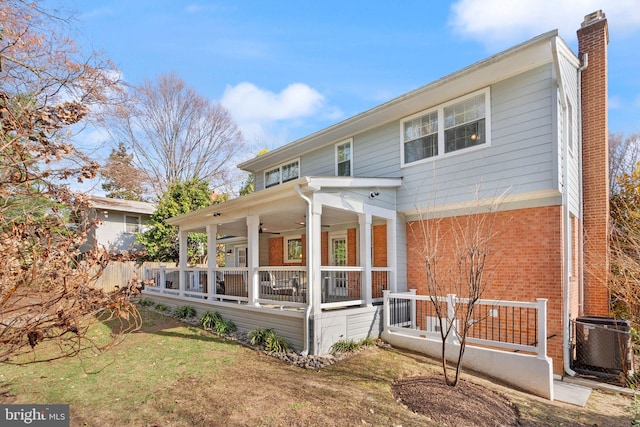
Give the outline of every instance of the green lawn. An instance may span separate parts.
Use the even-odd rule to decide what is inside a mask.
[[[183,324],[174,319],[142,309],[144,327],[110,351],[100,355],[86,353],[77,358],[20,366],[0,365],[0,403],[70,403],[72,426],[197,426],[238,425],[292,426],[397,425],[408,426],[431,425],[427,417],[413,413],[394,400],[390,390],[394,379],[416,375],[437,375],[438,364],[417,354],[391,349],[376,348],[363,351],[348,359],[318,371],[305,370],[285,364],[265,354],[217,337],[201,329]],[[500,386],[484,379],[467,376],[472,380],[506,395],[520,410],[522,425],[630,425],[630,416],[624,409],[631,403],[626,398],[595,392],[586,409],[550,402]],[[109,334],[109,328],[101,324],[94,334]]]

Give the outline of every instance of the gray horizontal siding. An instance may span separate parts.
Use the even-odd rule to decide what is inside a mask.
[[[569,152],[567,160],[567,167],[568,203],[570,212],[578,217],[580,208],[580,195],[581,187],[579,167],[579,153],[580,149],[579,134],[578,115],[580,111],[579,101],[577,97],[577,89],[578,81],[576,68],[563,55],[559,55],[559,66],[565,90],[565,94],[570,100],[573,110],[573,115],[571,124],[573,131],[573,141],[574,149],[573,153]],[[566,125],[563,121],[563,126],[559,127],[563,133],[563,137],[558,139],[564,144],[568,144],[568,139],[566,133]]]
[[[240,331],[249,332],[258,328],[272,328],[276,334],[286,339],[289,344],[298,351],[302,350],[304,341],[303,337],[304,331],[304,316],[302,312],[282,311],[273,309],[249,307],[241,304],[212,301],[208,302],[188,298],[168,297],[145,292],[144,296],[156,302],[160,302],[173,309],[178,306],[189,305],[196,309],[199,315],[208,310],[218,312],[223,318],[232,320]]]
[[[300,160],[301,164],[301,176],[335,176],[335,144],[327,145],[302,156]]]
[[[348,339],[378,338],[382,330],[383,324],[382,320],[383,314],[382,306],[375,306],[376,310],[372,312],[367,312],[355,314],[347,315],[347,329]]]
[[[398,122],[393,122],[355,136],[353,149],[354,153],[354,175],[358,177],[397,177],[402,176],[400,169],[400,128]]]
[[[473,199],[476,185],[480,186],[480,197],[493,197],[503,193],[514,194],[546,189],[557,188],[557,179],[552,172],[557,169],[557,160],[553,156],[553,87],[551,65],[547,65],[498,83],[491,87],[491,146],[460,153],[403,169],[403,187],[398,193],[398,209],[404,211],[466,201]]]

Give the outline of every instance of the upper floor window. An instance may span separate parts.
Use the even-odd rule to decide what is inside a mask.
[[[284,164],[272,169],[265,172],[265,188],[273,186],[296,179],[300,177],[299,170],[299,160],[295,160],[295,161]]]
[[[485,94],[483,93],[454,104],[450,106],[444,107],[444,116],[445,152],[447,153],[485,143]]]
[[[125,233],[132,234],[140,233],[141,231],[141,221],[139,216],[131,215],[125,215]]]
[[[336,176],[352,176],[352,141],[351,139],[347,141],[340,143],[336,145]]]
[[[446,154],[487,143],[488,139],[488,132],[486,120],[489,109],[489,89],[487,88],[464,98],[453,101],[414,115],[401,121],[403,160],[403,165]]]
[[[409,163],[418,160],[438,155],[438,112],[434,111],[404,122],[404,162]]]

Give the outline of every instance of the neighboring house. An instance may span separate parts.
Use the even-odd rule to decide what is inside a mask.
[[[144,231],[145,225],[156,208],[154,204],[143,202],[92,196],[90,200],[91,208],[89,218],[98,220],[97,225],[92,229],[85,247],[92,247],[95,243],[113,253],[120,253],[124,251],[134,251],[142,248],[136,244],[136,235]]]
[[[587,16],[578,33],[580,57],[553,30],[374,108],[239,165],[255,176],[255,193],[168,220],[180,228],[181,266],[173,275],[180,285],[168,290],[163,284],[168,271],[151,271],[160,287],[144,289],[146,294],[171,305],[190,304],[202,310],[213,308],[245,330],[270,326],[302,352],[325,354],[337,340],[382,335],[393,341],[404,331],[422,342],[434,332],[433,315],[423,311],[420,295],[425,294],[424,236],[413,231],[440,220],[441,226],[479,211],[488,213],[498,195],[505,194],[493,214],[503,227],[493,250],[501,256],[491,264],[493,274],[484,297],[512,303],[520,309],[490,309],[487,314],[512,335],[535,332],[526,342],[500,338],[478,342],[491,346],[500,341],[521,370],[533,369],[526,376],[492,350],[489,357],[466,350],[469,363],[488,357],[484,370],[526,388],[540,375],[547,385],[532,391],[553,398],[549,383],[553,374],[571,373],[572,346],[571,321],[582,314],[603,315],[608,314],[607,276],[608,167],[607,146],[607,22],[601,11]],[[219,267],[211,256],[207,268],[186,265],[186,241],[188,232],[207,232],[209,253],[224,242],[227,264]],[[529,320],[513,314],[529,310],[529,302],[540,304]],[[454,243],[442,238],[443,251]],[[406,344],[420,350],[422,344]],[[417,289],[417,297],[406,292]],[[391,291],[383,301],[383,291]]]

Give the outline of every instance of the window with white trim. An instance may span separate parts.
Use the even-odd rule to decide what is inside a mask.
[[[130,234],[136,234],[141,232],[141,221],[140,216],[132,215],[125,215],[125,233]]]
[[[265,177],[265,188],[273,186],[299,178],[299,159],[291,162],[283,164],[273,169],[266,171],[264,175]]]
[[[352,176],[352,140],[350,139],[346,141],[336,144],[336,176]]]
[[[574,132],[573,125],[574,121],[573,116],[573,108],[571,102],[567,97],[566,112],[566,116],[567,142],[569,151],[573,154],[574,150]]]
[[[300,235],[296,236],[288,236],[284,238],[284,254],[285,262],[291,263],[294,262],[298,263],[302,262],[302,254],[303,250],[302,245],[302,239]]]
[[[489,139],[489,131],[486,119],[489,115],[489,87],[462,98],[460,98],[414,115],[401,121],[402,162],[403,166],[415,162],[444,155],[488,143]]]

